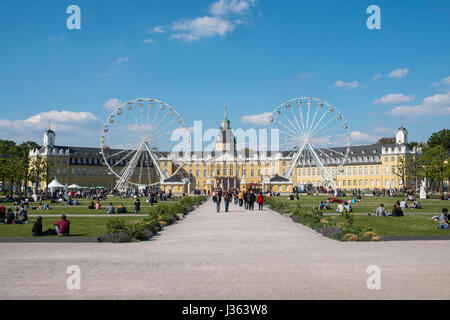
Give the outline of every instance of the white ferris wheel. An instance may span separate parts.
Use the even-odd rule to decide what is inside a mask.
[[[188,130],[181,115],[171,106],[160,100],[148,98],[141,98],[126,102],[118,106],[110,115],[104,124],[100,140],[101,148],[104,164],[108,166],[109,172],[117,178],[115,188],[119,190],[135,187],[151,187],[159,185],[167,179],[179,173],[184,164],[183,147],[177,153],[175,147],[180,144],[179,141],[172,141],[173,134],[178,137],[184,136],[189,138]],[[169,158],[174,167],[169,170]]]
[[[291,178],[297,169],[302,171],[302,177],[307,172],[314,172],[315,178],[319,177],[322,181],[322,185],[337,190],[336,179],[338,174],[342,173],[344,164],[348,161],[351,144],[351,135],[348,123],[340,111],[334,106],[325,101],[316,98],[306,97],[301,97],[284,102],[275,109],[269,119],[269,123],[266,127],[279,130],[279,151],[289,151],[292,158],[289,168],[282,174],[286,178]],[[311,173],[308,178],[312,179]]]

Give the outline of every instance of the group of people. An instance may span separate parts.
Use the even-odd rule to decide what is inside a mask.
[[[258,210],[263,210],[264,202],[264,198],[261,192],[257,193],[252,190],[245,191],[239,191],[235,189],[228,190],[216,189],[213,192],[212,200],[216,205],[216,210],[219,214],[221,205],[223,199],[225,212],[229,212],[229,206],[230,202],[234,202],[234,205],[238,205],[240,207],[244,207],[245,210],[254,210],[255,206],[255,202],[258,203]]]
[[[69,236],[70,234],[70,221],[68,220],[67,219],[65,215],[62,215],[60,220],[54,223],[53,225],[55,229],[50,228],[45,231],[43,231],[42,219],[42,216],[37,217],[37,221],[34,224],[32,230],[32,236],[49,236],[53,235],[64,236]]]
[[[22,205],[24,204],[21,205],[16,207],[14,212],[10,208],[6,213],[6,209],[4,206],[0,206],[0,221],[4,223],[5,224],[27,224],[28,222],[28,205]]]
[[[140,198],[136,198],[134,201],[134,212],[135,214],[139,214],[141,210]],[[126,207],[125,207],[123,203],[120,203],[119,207],[117,209],[117,214],[124,214],[128,213],[128,211]],[[107,215],[108,214],[115,214],[116,212],[115,208],[112,202],[106,208]]]

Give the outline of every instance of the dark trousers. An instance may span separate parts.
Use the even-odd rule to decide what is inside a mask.
[[[239,206],[242,207],[243,205],[243,199],[239,199]]]
[[[229,201],[226,201],[224,202],[225,206],[225,212],[228,212],[229,206]]]
[[[263,203],[258,203],[259,209],[259,210],[263,210]]]
[[[244,205],[245,210],[249,209],[249,203],[250,202],[246,201],[245,200]]]
[[[250,201],[249,204],[249,208],[250,210],[254,210],[254,201]]]

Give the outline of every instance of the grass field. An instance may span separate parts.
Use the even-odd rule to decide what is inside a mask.
[[[96,238],[100,235],[106,232],[105,222],[113,217],[73,217],[68,219],[71,223],[70,227],[71,237],[92,238]],[[35,217],[29,219],[29,223],[21,225],[8,225],[0,224],[0,238],[27,238],[32,237],[32,229],[33,225],[36,221]],[[43,217],[43,232],[49,228],[54,229],[53,223],[59,220],[59,218],[51,217]],[[135,217],[125,217],[126,221],[142,221],[143,218]],[[49,237],[38,237],[41,238],[57,238],[57,236],[51,236]]]
[[[60,215],[64,214],[68,215],[72,214],[77,215],[83,214],[96,215],[102,215],[106,214],[106,207],[111,203],[113,203],[117,213],[117,209],[122,202],[127,209],[128,213],[134,213],[134,199],[124,199],[117,197],[108,197],[108,199],[100,202],[103,209],[95,210],[88,209],[88,206],[91,200],[81,199],[78,200],[81,205],[75,206],[69,206],[65,203],[54,203],[50,204],[49,201],[44,201],[43,204],[48,203],[53,210],[32,210],[33,207],[39,206],[39,203],[33,204],[29,206],[28,215]],[[151,207],[146,198],[140,198],[141,206],[141,214],[148,214]],[[10,204],[3,204],[7,211],[10,207],[14,211],[16,207],[9,203]],[[170,200],[166,202],[174,203],[174,201]],[[159,202],[154,204],[154,206],[157,206]]]
[[[390,213],[395,202],[403,200],[403,197],[363,197],[360,202],[351,204],[354,213],[374,213],[379,204],[383,203],[387,211]],[[450,207],[450,201],[445,201],[433,199],[426,199],[422,200],[418,199],[422,206],[422,209],[404,209],[404,214],[421,212],[441,214],[440,213],[443,207]],[[276,200],[282,200],[292,205],[300,204],[301,206],[318,207],[321,201],[325,202],[328,198],[328,196],[316,196],[312,195],[310,196],[299,196],[299,200],[288,200],[288,196],[275,197]],[[335,212],[338,204],[331,204],[332,210],[328,210],[328,212]],[[352,199],[351,197],[341,198],[347,201]],[[408,206],[412,201],[407,201]]]

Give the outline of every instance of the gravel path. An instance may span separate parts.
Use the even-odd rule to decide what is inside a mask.
[[[0,245],[0,299],[231,299],[450,299],[450,274],[446,271],[450,263],[448,251],[449,241],[420,241],[365,243],[341,243],[324,238],[307,228],[270,210],[245,212],[230,204],[232,212],[216,214],[212,203],[208,202],[192,213],[184,220],[166,229],[152,241],[132,244],[105,244],[85,243],[75,244],[33,243],[29,244],[5,243]],[[66,285],[66,267],[77,264],[81,269],[81,290],[67,290]],[[378,265],[381,269],[381,290],[369,290],[365,284],[369,275],[365,272],[369,265]]]

